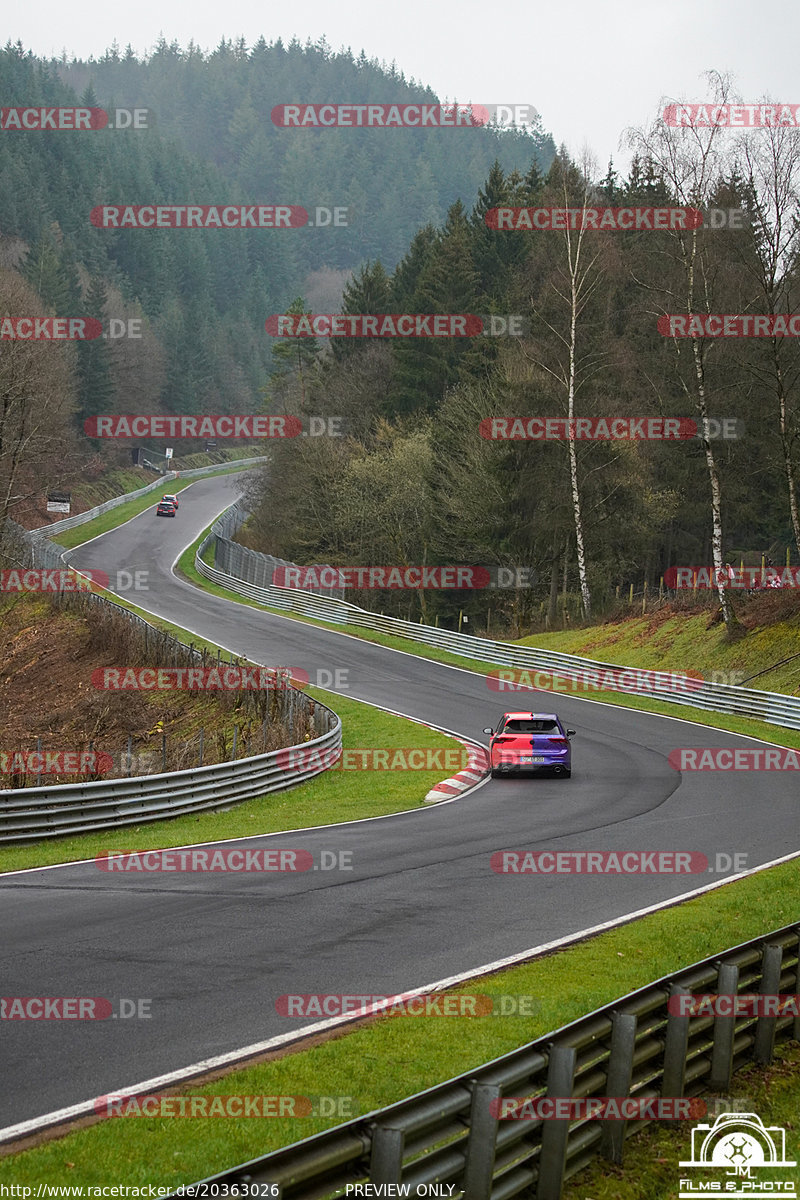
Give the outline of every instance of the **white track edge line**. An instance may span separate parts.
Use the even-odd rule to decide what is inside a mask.
[[[117,1096],[141,1095],[152,1089],[170,1087],[200,1074],[240,1062],[298,1040],[362,1019],[348,1014],[329,1019],[240,1049],[199,1061],[189,1066],[124,1087],[80,1103],[0,1129],[0,1143],[28,1136],[42,1129],[95,1113],[95,1104],[110,1095]],[[721,887],[800,857],[800,850],[743,872],[649,906],[479,967],[450,976],[391,997],[396,1001],[444,989],[524,962],[656,912],[674,906]]]

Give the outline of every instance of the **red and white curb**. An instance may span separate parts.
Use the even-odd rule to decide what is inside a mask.
[[[487,775],[489,768],[489,755],[485,748],[462,738],[455,737],[468,752],[467,766],[451,777],[442,781],[429,791],[424,798],[424,803],[434,803],[452,798],[472,787]],[[449,737],[454,735],[444,734]]]

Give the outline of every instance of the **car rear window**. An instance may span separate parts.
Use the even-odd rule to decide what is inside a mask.
[[[552,720],[535,720],[513,719],[508,721],[504,727],[503,732],[512,733],[547,733],[558,730],[557,722]]]

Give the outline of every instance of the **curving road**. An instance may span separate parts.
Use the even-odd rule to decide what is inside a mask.
[[[559,696],[558,711],[576,730],[572,781],[541,779],[490,782],[455,802],[383,819],[247,840],[241,846],[307,848],[318,864],[322,850],[351,852],[352,870],[270,874],[108,874],[90,862],[0,877],[0,920],[3,931],[3,996],[93,996],[151,1000],[151,1019],[3,1022],[0,1130],[9,1126],[300,1028],[309,1022],[276,1013],[276,998],[285,993],[391,994],[434,982],[693,891],[717,878],[712,875],[498,875],[490,869],[490,856],[499,849],[684,851],[746,853],[748,869],[798,849],[797,784],[787,773],[769,773],[769,821],[758,801],[765,786],[748,773],[676,773],[666,761],[675,746],[742,745],[743,739],[687,722]],[[136,603],[253,660],[319,671],[346,670],[347,694],[477,738],[501,710],[502,698],[488,691],[485,678],[207,595],[170,573],[178,553],[238,494],[237,476],[198,481],[183,493],[176,520],[156,519],[153,509],[70,554],[79,568],[149,570],[149,591],[129,596]],[[130,834],[108,841],[131,849]]]

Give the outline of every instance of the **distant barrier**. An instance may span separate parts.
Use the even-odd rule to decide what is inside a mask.
[[[339,598],[329,598],[320,593],[284,588],[257,582],[260,577],[272,579],[271,570],[283,561],[248,550],[241,559],[230,551],[232,533],[246,520],[247,509],[240,500],[218,518],[198,548],[195,559],[196,570],[210,581],[267,606],[341,626],[366,628],[438,648],[478,661],[530,672],[544,672],[577,685],[597,672],[622,678],[619,688],[605,689],[656,699],[665,703],[748,717],[786,728],[800,729],[800,697],[711,682],[664,672],[635,672],[637,676],[647,676],[648,681],[624,687],[625,667],[586,658],[464,634],[370,612]],[[540,691],[509,688],[497,690],[497,696],[508,695],[518,707],[527,696],[541,695]],[[219,549],[226,568],[210,567],[201,556],[213,542]],[[591,688],[576,688],[576,694],[592,696]],[[677,686],[684,677],[685,687]]]
[[[26,532],[35,535],[46,535],[74,528],[88,522],[101,515],[154,490],[163,489],[167,482],[180,476],[181,479],[199,477],[237,466],[241,463],[257,464],[269,461],[268,455],[249,459],[239,460],[179,472],[171,471],[140,489],[115,497],[80,514],[75,515]]]

